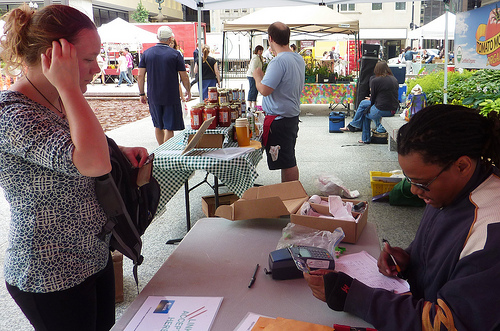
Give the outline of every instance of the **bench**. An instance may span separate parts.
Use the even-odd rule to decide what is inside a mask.
[[[405,118],[400,117],[398,113],[394,116],[390,117],[382,117],[381,119],[381,123],[388,133],[389,138],[388,141],[388,149],[391,151],[396,151],[397,149],[397,145],[396,141],[399,128],[405,124],[408,123],[403,119]]]

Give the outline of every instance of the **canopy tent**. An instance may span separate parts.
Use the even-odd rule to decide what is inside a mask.
[[[290,28],[291,34],[291,38],[298,39],[317,39],[328,36],[332,34],[355,35],[355,39],[359,29],[359,21],[350,19],[348,16],[337,12],[325,6],[311,5],[305,6],[283,7],[280,8],[274,7],[264,8],[232,21],[225,22],[223,30],[224,34],[228,32],[249,32],[251,37],[261,34],[267,34],[267,30],[270,25],[277,21],[283,22]],[[224,47],[223,49],[223,59],[224,57]]]
[[[138,45],[144,43],[154,43],[158,42],[156,34],[149,32],[134,25],[120,18],[117,18],[112,21],[98,28],[98,34],[100,35],[102,43],[111,43],[134,44]]]
[[[359,32],[359,21],[350,19],[346,16],[331,9],[325,6],[310,5],[304,6],[277,8],[270,7],[259,10],[235,20],[224,23],[224,31],[248,31],[265,34],[270,24],[277,21],[283,22],[289,26],[292,34],[306,34],[321,37],[327,34],[339,33],[344,34],[353,34]]]
[[[373,1],[369,0],[275,0],[271,1],[267,0],[254,0],[250,2],[247,0],[176,0],[176,1],[193,9],[196,9],[198,13],[198,23],[201,27],[201,10],[226,9],[232,9],[247,8],[251,7],[255,8],[274,7],[298,6],[305,5],[315,5],[324,6],[327,4],[364,3],[369,3]],[[201,29],[198,29],[199,32],[198,37],[198,43],[200,51],[202,46],[201,39]],[[394,2],[394,0],[379,0],[376,2]],[[200,56],[199,61],[199,66],[201,69],[202,62]],[[445,81],[447,74],[447,68],[445,68]],[[405,2],[409,2],[411,0],[402,0]],[[201,74],[199,79],[202,79]],[[446,82],[445,84],[445,91],[446,89]],[[280,8],[282,11],[284,8]]]
[[[408,39],[435,39],[442,40],[446,39],[445,36],[445,24],[446,14],[444,14],[439,17],[435,19],[427,24],[417,29],[413,30],[408,33]],[[448,40],[454,40],[455,27],[456,19],[454,14],[448,12]]]

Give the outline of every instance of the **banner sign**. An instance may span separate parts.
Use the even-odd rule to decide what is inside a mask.
[[[468,12],[457,13],[456,18],[455,40],[454,44],[455,62],[455,66],[459,68],[469,68],[480,69],[484,68],[491,69],[500,69],[500,1]]]

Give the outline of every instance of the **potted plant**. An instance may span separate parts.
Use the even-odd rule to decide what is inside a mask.
[[[305,70],[305,83],[314,83],[316,82],[317,68],[313,59],[310,59],[306,61]]]
[[[352,80],[352,76],[344,76],[342,75],[338,77],[337,82],[339,84],[349,84]]]
[[[331,72],[329,76],[329,83],[336,83],[336,82],[338,78],[338,73],[334,72]]]
[[[317,67],[318,83],[329,83],[329,78],[331,73],[330,69],[328,65],[324,65],[319,64]]]

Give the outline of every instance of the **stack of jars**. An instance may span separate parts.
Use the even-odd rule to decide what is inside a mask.
[[[204,103],[199,103],[192,107],[191,112],[191,125],[192,129],[198,129],[204,121],[212,117],[216,118],[209,127],[209,130],[218,127],[216,126],[228,127],[240,117],[245,110],[246,106],[244,97],[245,93],[243,89],[218,89],[215,87],[208,87],[208,97]]]

